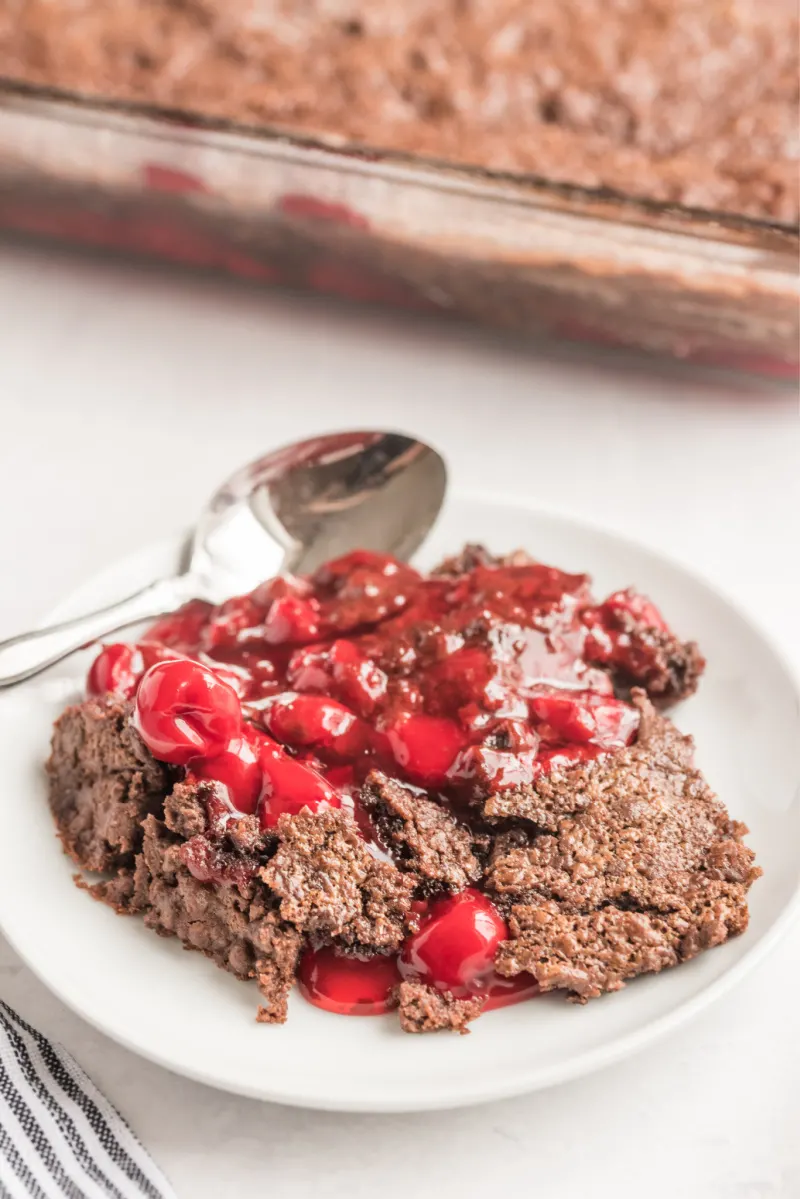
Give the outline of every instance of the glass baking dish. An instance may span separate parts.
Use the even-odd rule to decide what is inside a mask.
[[[786,379],[799,376],[800,298],[797,231],[787,227],[640,201],[618,196],[303,139],[284,133],[87,100],[0,81],[0,228],[150,255],[272,283],[336,293],[358,300],[427,309],[531,334],[585,340]]]

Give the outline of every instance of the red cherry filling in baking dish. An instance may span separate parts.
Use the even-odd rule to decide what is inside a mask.
[[[742,833],[692,768],[690,744],[658,710],[693,692],[704,664],[695,645],[679,642],[651,601],[629,589],[597,603],[586,575],[567,573],[518,553],[499,559],[472,545],[428,576],[388,556],[359,551],[328,563],[309,577],[279,577],[216,607],[196,600],[154,624],[136,643],[104,645],[90,668],[86,701],[67,710],[57,723],[50,763],[51,804],[65,848],[81,866],[108,876],[90,887],[95,896],[200,950],[240,977],[255,977],[265,1001],[258,1018],[280,1023],[293,982],[310,1003],[339,1014],[376,1014],[397,1006],[407,1031],[465,1027],[479,1012],[559,988],[578,1001],[617,988],[636,974],[669,966],[741,929],[746,918],[745,892],[756,873]]]

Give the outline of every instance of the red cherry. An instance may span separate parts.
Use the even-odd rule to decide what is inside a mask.
[[[267,731],[280,742],[295,747],[313,747],[323,758],[329,757],[335,760],[351,760],[363,754],[370,746],[370,729],[343,705],[324,696],[294,694],[290,692],[279,696],[264,709],[262,718]]]
[[[211,651],[221,646],[234,645],[245,639],[248,633],[255,634],[260,633],[265,614],[264,608],[260,606],[249,596],[239,596],[226,601],[215,610],[204,629],[202,639],[204,650]]]
[[[653,629],[665,632],[669,629],[657,608],[645,597],[629,589],[613,593],[603,604],[585,609],[580,616],[587,631],[584,655],[591,662],[606,664],[614,662],[621,651],[624,659],[625,651],[630,647],[630,634]]]
[[[313,599],[304,599],[289,594],[275,600],[270,607],[264,622],[263,631],[264,638],[270,645],[293,644],[301,644],[312,641],[321,635],[321,624],[318,602]]]
[[[87,693],[91,696],[98,696],[111,693],[129,698],[134,695],[140,678],[145,669],[143,658],[137,646],[122,643],[117,643],[104,646],[90,667],[87,678]]]
[[[427,787],[443,786],[447,782],[449,773],[458,754],[467,744],[467,737],[463,730],[454,722],[445,718],[416,713],[403,716],[384,731],[396,762],[411,781]]]
[[[309,692],[328,692],[332,676],[329,660],[329,649],[316,646],[309,646],[295,650],[290,657],[287,668],[287,683],[294,690],[302,693]]]
[[[386,673],[364,654],[351,642],[344,640],[337,640],[331,645],[329,653],[333,679],[341,698],[362,715],[368,716],[386,693],[388,682]]]
[[[497,667],[485,648],[468,646],[457,650],[433,665],[427,672],[423,685],[429,710],[444,714],[474,704],[479,705],[482,710],[499,708],[504,697],[495,678]],[[494,686],[490,688],[490,682],[494,682]]]
[[[580,692],[556,691],[531,697],[529,701],[531,717],[548,727],[539,731],[550,740],[581,743],[590,741],[606,749],[621,748],[630,743],[639,723],[639,712],[622,701],[608,696],[586,691]]]
[[[141,678],[148,668],[158,662],[175,659],[182,656],[158,643],[145,641],[135,645],[118,643],[104,647],[90,669],[87,679],[87,691],[91,696],[112,693],[130,698],[135,694]]]
[[[288,664],[287,677],[290,686],[300,692],[325,692],[343,701],[361,716],[368,717],[374,712],[376,706],[386,693],[388,682],[386,673],[358,649],[355,643],[339,638],[326,648],[310,647],[295,651]]]
[[[508,928],[494,905],[481,893],[472,888],[434,902],[417,932],[407,939],[403,947],[399,963],[400,971],[406,980],[419,981],[443,991],[448,991],[458,998],[484,993],[495,978],[494,959],[499,945],[509,937]]]
[[[299,989],[306,1000],[322,1009],[343,1015],[378,1015],[390,1010],[392,990],[401,980],[395,957],[376,956],[363,961],[339,956],[330,947],[317,950],[307,950],[301,959],[298,974]]]
[[[261,762],[261,752],[266,738],[249,724],[245,724],[240,735],[230,741],[222,752],[211,758],[204,758],[192,762],[188,779],[207,780],[219,784],[230,807],[241,813],[250,814],[255,812],[262,786],[263,776]]]
[[[265,739],[261,754],[261,763],[263,774],[263,786],[257,807],[257,811],[262,829],[274,828],[283,814],[295,815],[304,809],[314,812],[341,807],[341,798],[331,785],[316,771],[303,763],[292,758],[278,745]]]
[[[202,630],[213,611],[212,605],[204,601],[192,600],[177,611],[156,621],[148,630],[146,636],[147,641],[181,649],[185,652],[192,652],[198,647]]]
[[[284,574],[275,577],[259,585],[251,594],[251,598],[261,607],[265,610],[277,599],[289,596],[304,598],[310,597],[314,592],[310,582],[305,577],[288,574]]]
[[[186,765],[194,759],[212,757],[221,752],[241,732],[242,720],[240,702],[233,689],[200,664],[187,659],[159,662],[146,672],[139,685],[134,715],[135,726],[146,745],[157,759],[177,765]]]
[[[381,621],[403,609],[421,585],[421,578],[414,569],[387,555],[364,551],[355,551],[325,564],[316,572],[313,582],[319,593],[324,596],[324,610],[329,627],[341,631]]]

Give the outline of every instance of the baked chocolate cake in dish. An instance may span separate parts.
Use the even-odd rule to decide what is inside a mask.
[[[217,607],[196,600],[152,626],[138,643],[105,645],[90,668],[86,700],[68,708],[56,722],[48,767],[51,808],[64,849],[82,870],[79,881],[93,896],[259,986],[259,1021],[283,1023],[294,983],[307,1001],[340,1014],[379,1014],[395,1008],[406,1032],[464,1028],[482,1012],[555,990],[579,1004],[715,947],[748,926],[747,891],[759,873],[744,834],[694,766],[692,740],[678,731],[663,710],[694,691],[705,664],[696,645],[678,640],[651,601],[628,589],[597,602],[586,575],[566,573],[516,553],[501,559],[470,545],[428,576],[386,556],[359,551],[323,566],[311,577],[279,577]]]
[[[0,76],[102,99],[142,104],[281,130],[350,146],[375,148],[593,188],[606,187],[626,195],[794,223],[798,218],[798,8],[795,0],[511,0],[183,0],[0,0]]]

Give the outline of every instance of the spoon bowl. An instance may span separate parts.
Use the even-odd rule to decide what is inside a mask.
[[[189,542],[182,571],[172,578],[160,579],[131,596],[94,613],[0,642],[0,689],[32,677],[83,646],[122,628],[170,613],[193,597],[216,603],[245,592],[274,574],[311,572],[326,560],[359,548],[408,559],[420,545],[438,516],[446,490],[446,469],[442,457],[424,442],[394,432],[357,431],[331,434],[294,443],[267,454],[234,473],[213,495],[199,518]]]

